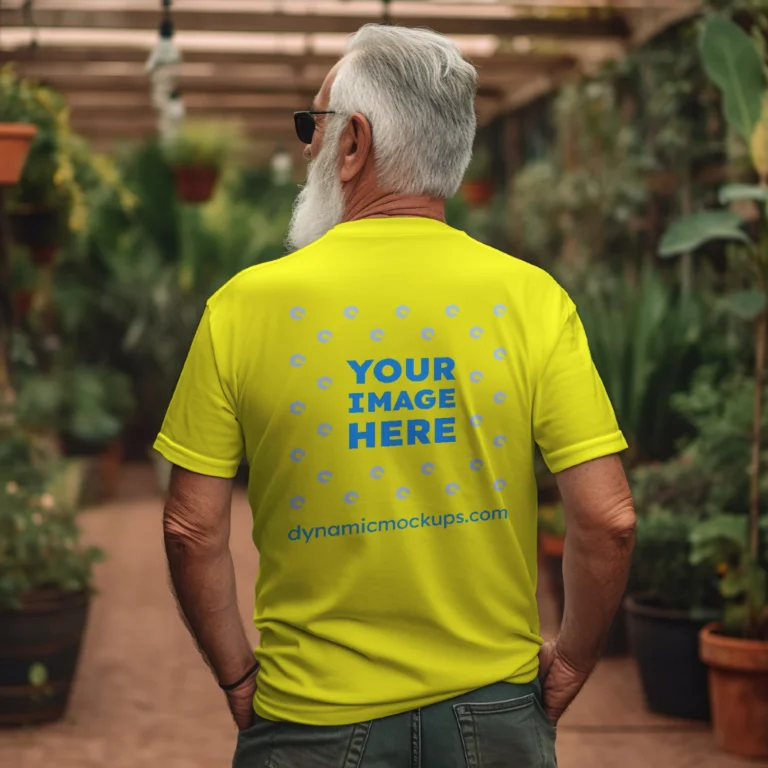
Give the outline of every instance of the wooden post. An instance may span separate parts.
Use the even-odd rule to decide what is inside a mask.
[[[0,408],[14,400],[14,394],[11,381],[10,360],[10,345],[13,322],[13,309],[11,291],[11,271],[10,224],[6,206],[7,189],[0,185]]]

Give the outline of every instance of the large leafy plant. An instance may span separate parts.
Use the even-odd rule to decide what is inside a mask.
[[[706,72],[722,93],[723,113],[730,128],[747,146],[759,183],[728,184],[720,190],[719,199],[723,206],[731,206],[722,210],[697,212],[674,223],[661,239],[660,254],[666,257],[687,254],[712,241],[724,241],[730,244],[734,258],[743,269],[744,288],[728,295],[728,304],[733,312],[754,325],[755,369],[751,432],[751,463],[749,471],[749,513],[744,535],[724,535],[724,531],[742,530],[737,521],[707,523],[696,535],[697,557],[715,560],[721,556],[724,541],[739,551],[739,588],[732,587],[733,582],[723,578],[723,595],[729,602],[729,628],[747,637],[764,637],[768,629],[766,613],[766,586],[768,575],[760,550],[760,526],[761,504],[760,482],[766,339],[768,329],[768,98],[766,87],[765,46],[762,32],[751,36],[724,15],[712,14],[705,21],[700,41],[700,52]]]
[[[636,282],[620,277],[611,277],[603,281],[591,280],[573,292],[588,338],[593,358],[615,409],[619,423],[629,439],[633,461],[663,460],[672,455],[685,426],[671,408],[671,396],[687,388],[701,356],[701,347],[705,324],[705,309],[694,295],[682,295],[655,270],[646,269]]]

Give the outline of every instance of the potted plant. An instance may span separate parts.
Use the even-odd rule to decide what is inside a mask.
[[[695,559],[725,565],[720,588],[727,602],[724,622],[705,626],[700,635],[700,655],[709,668],[713,720],[717,744],[728,751],[747,757],[768,757],[768,621],[766,606],[768,583],[764,554],[761,550],[761,471],[766,337],[768,333],[768,210],[768,98],[764,65],[765,45],[762,33],[751,37],[725,16],[711,15],[705,21],[699,47],[706,72],[722,92],[724,115],[731,129],[747,143],[760,184],[730,184],[719,191],[722,205],[751,202],[759,209],[759,220],[746,227],[744,219],[735,210],[703,211],[686,217],[672,225],[663,238],[660,247],[661,256],[674,256],[694,251],[703,244],[713,240],[728,241],[736,264],[743,268],[738,277],[751,287],[729,295],[728,302],[733,311],[754,325],[755,365],[748,516],[722,515],[704,522],[694,536]]]
[[[191,122],[184,125],[176,137],[167,143],[164,148],[166,158],[173,168],[178,197],[184,202],[192,204],[206,203],[213,194],[222,169],[236,147],[236,135],[231,126],[218,123]]]
[[[658,467],[640,468],[633,473],[633,493],[638,514],[637,535],[628,595],[625,601],[628,637],[633,656],[637,661],[644,695],[649,708],[655,712],[675,717],[709,720],[710,714],[707,671],[698,654],[698,635],[703,626],[720,617],[716,575],[707,564],[691,565],[691,533],[700,517],[694,509],[669,510],[656,504],[645,505],[647,494],[640,487],[654,482],[648,476],[662,473],[669,482],[668,490],[675,494],[674,480],[683,472],[688,472],[688,465],[676,459]]]
[[[78,501],[84,505],[100,502],[113,497],[117,490],[122,460],[122,443],[120,439],[126,420],[134,408],[130,379],[120,372],[96,366],[59,364],[46,373],[35,372],[20,376],[17,408],[19,421],[27,428],[49,433],[53,430],[57,433],[64,454],[80,464],[82,486]]]
[[[484,146],[476,146],[461,188],[463,197],[469,205],[477,207],[487,204],[493,196],[495,189],[492,173],[492,164],[490,151]]]
[[[0,725],[19,726],[55,721],[64,715],[75,674],[90,601],[93,564],[101,558],[99,550],[81,545],[74,511],[63,506],[53,491],[56,472],[50,458],[41,454],[27,434],[14,427],[4,426],[0,432]],[[9,424],[4,413],[3,425]]]
[[[10,121],[4,110],[0,107],[0,150],[0,186],[13,186],[19,181],[28,153],[29,147],[37,132],[36,126],[27,123]]]

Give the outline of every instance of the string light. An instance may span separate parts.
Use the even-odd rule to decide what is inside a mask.
[[[182,59],[181,54],[174,42],[174,28],[171,16],[171,8],[172,0],[162,0],[162,8],[163,14],[159,29],[159,38],[146,63],[146,70],[150,77],[153,106],[161,113],[161,124],[163,120],[163,112],[170,108],[178,113],[178,106],[170,102],[179,100],[173,98],[177,91],[177,83],[180,73]]]

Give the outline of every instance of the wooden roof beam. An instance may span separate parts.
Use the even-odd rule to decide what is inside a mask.
[[[514,36],[518,35],[585,39],[594,38],[608,38],[627,39],[631,32],[625,18],[618,14],[575,15],[570,17],[560,14],[551,16],[533,15],[521,8],[514,16],[506,13],[495,16],[459,15],[430,15],[428,4],[418,4],[423,10],[422,15],[393,14],[392,21],[411,27],[428,27],[445,34]],[[380,12],[366,16],[343,13],[302,14],[228,10],[225,6],[217,6],[214,11],[174,9],[174,19],[177,30],[202,31],[279,33],[294,32],[332,34],[351,34],[367,23],[380,21]],[[61,5],[36,5],[34,9],[35,24],[41,27],[71,28],[78,27],[108,29],[157,29],[160,16],[159,10],[133,9],[90,1],[91,10]],[[18,6],[0,10],[0,28],[29,27],[28,19]],[[506,12],[510,7],[501,6]]]

